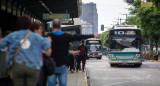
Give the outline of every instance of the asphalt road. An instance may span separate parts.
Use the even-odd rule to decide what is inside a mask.
[[[95,59],[91,59],[87,60],[86,65],[87,70],[88,68],[88,73],[89,77],[88,81],[91,86],[160,86],[160,62],[154,62],[144,61],[141,67],[138,68],[133,66],[122,66],[110,67],[109,62],[108,64],[107,59],[104,55],[103,58],[100,60]]]

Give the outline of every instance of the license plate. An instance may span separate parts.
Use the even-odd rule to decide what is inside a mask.
[[[121,62],[124,64],[125,64],[129,63],[126,61]]]

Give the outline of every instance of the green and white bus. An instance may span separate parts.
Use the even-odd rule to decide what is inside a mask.
[[[110,30],[109,35],[106,41],[109,45],[109,49],[108,62],[109,62],[111,67],[116,66],[114,65],[125,64],[133,64],[135,66],[140,67],[142,64],[142,58],[141,53],[143,41],[142,37],[141,30],[136,27],[138,26],[132,25],[116,25],[114,29]]]

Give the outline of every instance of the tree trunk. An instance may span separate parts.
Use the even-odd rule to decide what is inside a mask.
[[[154,40],[150,39],[150,51],[153,51],[153,41]]]
[[[155,40],[156,46],[156,54],[158,54],[158,39]]]

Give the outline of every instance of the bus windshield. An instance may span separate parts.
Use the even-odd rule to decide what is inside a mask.
[[[89,44],[88,46],[87,44],[88,51],[94,52],[102,50],[101,49],[101,44]]]
[[[112,52],[140,52],[139,45],[139,40],[138,42],[137,38],[133,38],[121,37],[122,38],[118,37],[116,38],[112,38],[112,42],[110,46],[111,53]]]

